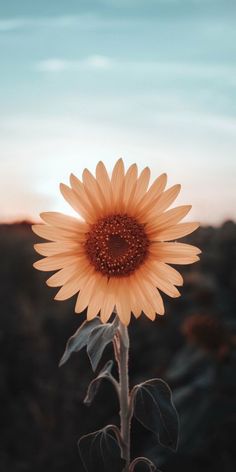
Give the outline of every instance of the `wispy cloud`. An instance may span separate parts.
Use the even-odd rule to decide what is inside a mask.
[[[89,13],[84,13],[72,15],[67,15],[46,17],[12,17],[0,19],[0,33],[4,33],[34,28],[64,29],[79,28],[81,31],[89,29],[89,30],[100,29],[112,30],[115,26],[126,30],[134,23],[141,26],[146,20],[149,24],[152,18],[127,17],[112,16],[102,16],[98,14],[87,12]]]
[[[93,55],[81,60],[71,60],[56,58],[51,58],[43,60],[37,62],[34,67],[38,70],[44,72],[60,72],[69,70],[73,71],[83,69],[109,69],[112,65],[112,60],[108,57],[101,55]]]
[[[231,86],[236,86],[236,66],[227,64],[212,64],[200,62],[188,62],[166,61],[153,61],[143,60],[137,61],[116,59],[103,55],[95,54],[81,59],[69,60],[65,58],[49,58],[38,61],[33,66],[34,69],[44,72],[57,72],[93,69],[108,69],[115,68],[121,71],[125,70],[133,75],[141,76],[157,74],[159,81],[166,78],[169,80],[179,78],[203,80],[215,80],[216,78],[226,80]]]
[[[0,32],[5,32],[17,30],[22,28],[25,27],[26,23],[26,20],[22,18],[8,18],[4,19],[0,19]]]
[[[34,27],[35,28],[43,28],[47,27],[54,28],[69,28],[75,26],[84,26],[86,18],[90,23],[94,17],[93,21],[95,21],[99,24],[100,23],[99,18],[85,14],[81,15],[72,15],[74,16],[67,15],[47,17],[12,17],[0,19],[0,32],[8,32],[20,30]]]

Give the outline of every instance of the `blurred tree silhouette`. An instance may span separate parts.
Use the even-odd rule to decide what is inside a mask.
[[[32,249],[36,239],[27,223],[0,226],[0,245],[1,251],[0,284],[1,315],[0,322],[0,391],[1,399],[0,422],[1,426],[0,471],[7,472],[66,472],[71,469],[83,471],[77,450],[77,438],[109,423],[117,423],[117,401],[111,386],[104,382],[98,394],[96,405],[91,405],[90,410],[83,404],[87,386],[93,375],[85,352],[74,355],[66,365],[58,370],[58,362],[64,350],[66,341],[83,320],[84,316],[74,316],[74,300],[61,303],[52,300],[56,290],[47,288],[44,282],[48,276],[32,269],[32,263],[37,257]],[[169,382],[174,391],[175,402],[180,414],[181,426],[181,437],[177,454],[163,453],[154,446],[153,438],[134,420],[134,455],[147,455],[165,471],[198,472],[224,471],[231,472],[236,471],[236,457],[234,443],[236,432],[236,401],[235,350],[236,328],[235,312],[236,276],[236,224],[228,220],[221,228],[204,227],[187,240],[200,247],[203,252],[200,263],[182,269],[185,280],[181,298],[172,300],[165,298],[167,316],[158,318],[153,324],[144,317],[130,324],[131,345],[130,374],[132,385],[147,378],[161,376]],[[103,363],[109,358],[108,347]]]

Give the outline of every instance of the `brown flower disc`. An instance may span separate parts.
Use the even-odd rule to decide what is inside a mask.
[[[144,229],[144,225],[137,222],[137,220],[125,214],[115,214],[100,219],[93,225],[87,235],[85,246],[86,252],[89,259],[96,270],[109,277],[119,277],[128,276],[138,268],[145,261],[148,251],[149,241]]]

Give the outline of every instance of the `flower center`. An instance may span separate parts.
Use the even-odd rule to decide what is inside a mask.
[[[149,241],[144,230],[144,226],[139,223],[133,218],[127,215],[116,214],[99,219],[91,228],[87,234],[87,238],[85,244],[86,254],[96,270],[109,277],[117,277],[128,276],[140,266],[144,261],[148,252]]]

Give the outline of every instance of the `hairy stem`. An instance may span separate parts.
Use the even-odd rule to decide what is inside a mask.
[[[120,417],[121,427],[122,449],[122,458],[126,460],[126,465],[123,472],[128,472],[130,463],[130,424],[129,393],[129,383],[128,366],[129,344],[129,338],[128,331],[127,327],[120,322],[119,327],[119,348],[118,350],[119,354],[117,357],[119,371],[120,389]]]

